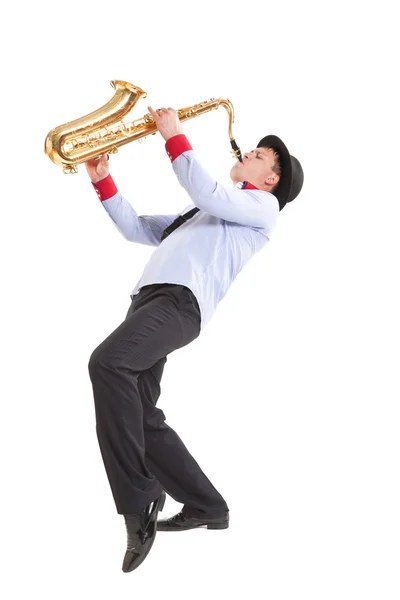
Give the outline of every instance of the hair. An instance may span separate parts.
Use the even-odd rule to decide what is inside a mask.
[[[280,177],[281,177],[282,169],[282,164],[280,155],[276,148],[271,146],[266,146],[264,147],[273,150],[273,154],[275,161],[271,168],[272,168],[273,172]],[[278,188],[280,181],[269,191],[272,193]]]

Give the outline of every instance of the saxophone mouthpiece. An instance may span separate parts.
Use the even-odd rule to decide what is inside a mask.
[[[241,162],[243,162],[242,158],[241,151],[235,140],[236,139],[231,139],[231,146],[233,151],[232,154]]]

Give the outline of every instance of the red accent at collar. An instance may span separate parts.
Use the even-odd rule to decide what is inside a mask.
[[[185,151],[193,149],[191,145],[188,140],[184,134],[178,134],[168,139],[165,145],[165,148],[169,157],[172,162]]]
[[[259,188],[258,188],[249,182],[246,182],[246,185],[241,189],[254,189],[259,190]]]
[[[95,183],[91,182],[101,202],[102,201],[106,200],[117,194],[118,190],[110,174],[107,177]]]

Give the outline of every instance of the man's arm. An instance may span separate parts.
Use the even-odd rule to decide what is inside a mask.
[[[130,241],[147,245],[156,246],[160,245],[162,232],[178,217],[180,213],[171,215],[138,215],[132,206],[122,195],[118,190],[110,174],[105,178],[93,184],[93,185],[104,208],[111,219],[124,238]]]
[[[168,215],[148,215],[138,216],[136,212],[131,205],[122,195],[118,190],[110,174],[108,157],[105,153],[100,159],[91,159],[85,162],[85,165],[90,179],[105,210],[120,232],[127,240],[147,245],[158,246],[161,242],[161,236],[165,228],[169,226],[180,214]]]
[[[276,197],[268,192],[260,190],[242,190],[234,187],[230,188],[221,185],[206,172],[194,155],[192,147],[183,133],[183,127],[174,108],[163,108],[156,111],[149,105],[149,111],[156,123],[158,129],[166,142],[165,146],[179,181],[197,207],[207,213],[217,217],[243,225],[270,229],[274,227],[279,210],[279,205]]]
[[[169,139],[166,143],[166,149],[172,163],[173,169],[180,183],[184,188],[195,205],[205,212],[214,216],[246,226],[259,227],[269,229],[274,227],[279,209],[277,198],[268,192],[260,190],[242,190],[238,188],[224,186],[211,177],[196,158],[186,136],[178,135]]]

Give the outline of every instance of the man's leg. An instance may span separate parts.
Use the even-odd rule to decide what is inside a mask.
[[[183,286],[146,286],[134,299],[124,322],[93,351],[89,363],[89,371],[93,389],[96,417],[96,430],[104,464],[118,513],[123,514],[136,513],[157,499],[161,495],[162,487],[145,462],[145,437],[143,423],[144,413],[138,383],[140,375],[174,350],[186,345],[199,335],[198,324],[187,308],[187,298],[182,298]]]
[[[167,357],[163,357],[149,369],[140,373],[138,383],[139,393],[142,401],[145,448],[145,460],[150,471],[155,475],[165,491],[176,501],[183,504],[188,512],[194,514],[220,515],[223,511],[228,511],[228,506],[223,498],[203,472],[180,438],[174,430],[165,423],[165,416],[162,410],[155,406],[160,395],[160,383]]]

